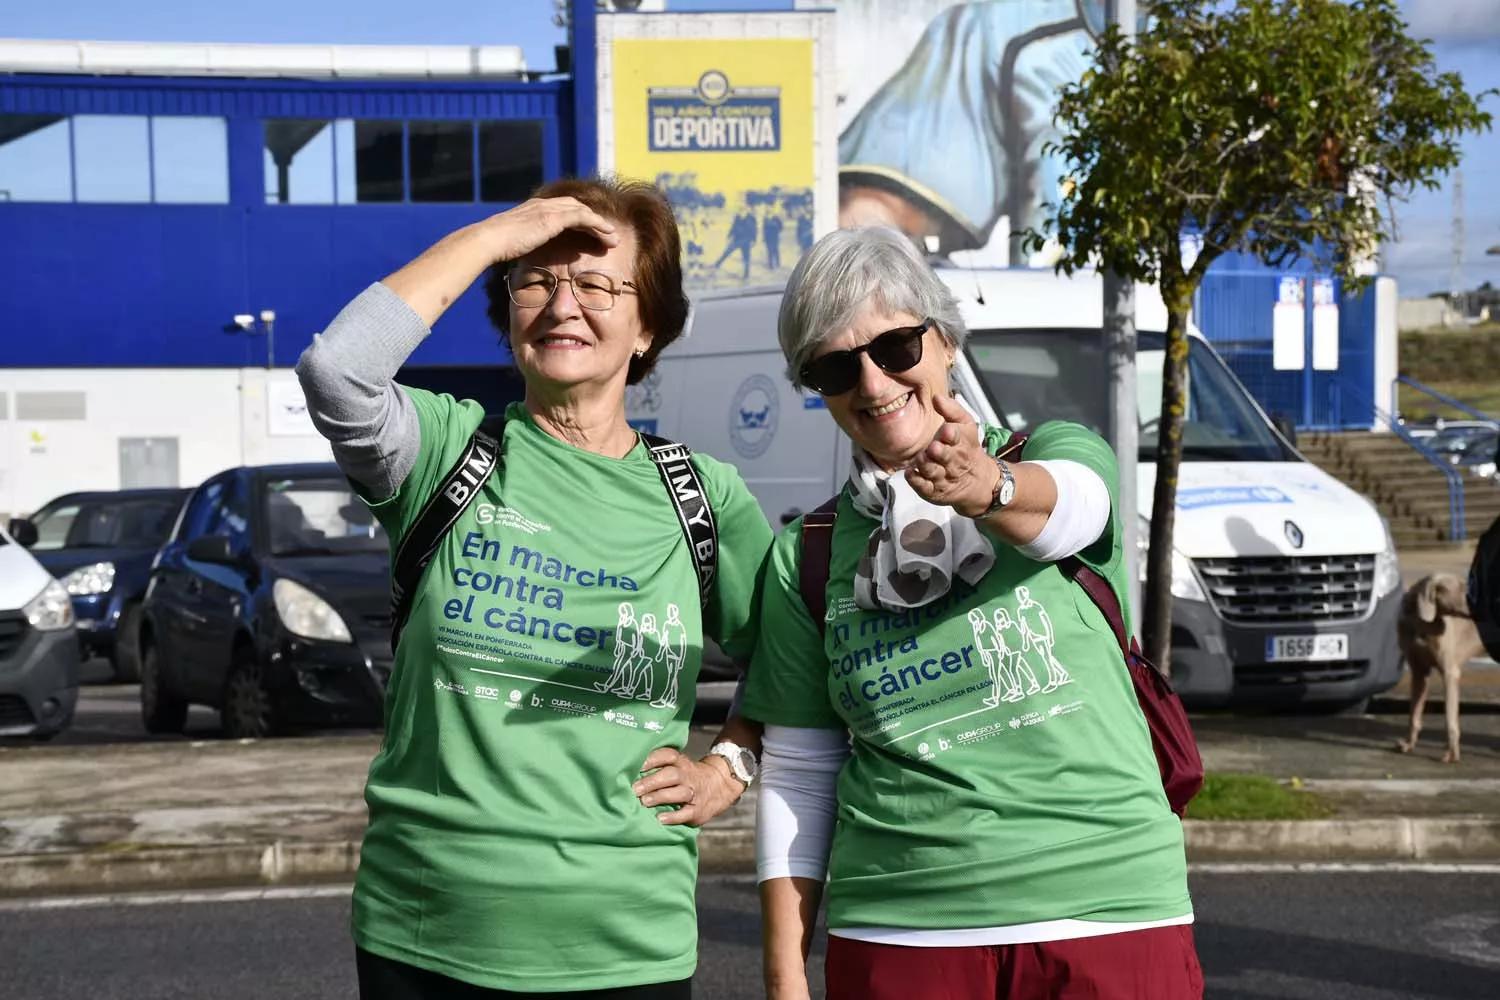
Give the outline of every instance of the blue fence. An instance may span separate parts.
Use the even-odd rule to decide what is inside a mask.
[[[1340,282],[1302,270],[1233,269],[1215,267],[1206,277],[1195,301],[1195,320],[1204,334],[1264,409],[1274,416],[1285,417],[1302,430],[1356,428],[1367,429],[1374,424],[1376,312],[1373,288],[1358,295],[1345,295]],[[1315,303],[1321,300],[1338,308],[1336,367],[1321,369],[1314,364],[1331,360],[1317,357],[1314,346]],[[1284,344],[1279,368],[1274,336],[1279,308],[1294,322],[1300,305],[1302,367],[1289,369],[1296,346]]]

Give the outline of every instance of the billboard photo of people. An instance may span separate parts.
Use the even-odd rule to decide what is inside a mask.
[[[839,225],[890,224],[931,242],[963,263],[999,265],[1029,263],[1016,251],[1019,235],[1030,227],[1041,228],[1063,180],[1064,164],[1043,152],[1047,142],[1060,138],[1052,120],[1060,89],[1081,78],[1091,64],[1093,44],[1106,25],[1106,0],[836,0],[839,47]]]

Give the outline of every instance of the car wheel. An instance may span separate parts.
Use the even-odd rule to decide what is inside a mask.
[[[139,643],[139,631],[141,611],[139,604],[132,603],[126,606],[121,612],[117,626],[112,661],[115,679],[122,683],[133,683],[141,680],[141,661]]]
[[[145,649],[141,662],[140,681],[140,700],[142,720],[147,733],[158,734],[180,734],[185,726],[189,703],[168,691],[161,669],[161,654],[154,644]]]
[[[249,649],[236,650],[235,660],[226,684],[220,722],[226,736],[237,739],[251,738],[258,739],[274,735],[277,729],[274,703],[266,684],[263,670]]]

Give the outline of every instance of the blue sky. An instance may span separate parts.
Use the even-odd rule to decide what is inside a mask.
[[[553,3],[549,0],[367,0],[355,6],[341,0],[262,0],[254,4],[206,3],[202,0],[66,0],[52,3],[10,4],[0,34],[16,37],[100,40],[403,44],[520,44],[532,69],[553,66],[552,46],[563,41],[563,32],[552,24]],[[1471,91],[1500,86],[1500,0],[1400,0],[1415,34],[1433,39],[1440,68],[1461,73]],[[1402,296],[1447,290],[1453,259],[1451,178],[1436,192],[1420,194],[1396,209],[1400,239],[1387,248],[1386,270],[1399,278]],[[1485,249],[1500,242],[1500,134],[1492,133],[1467,140],[1463,170],[1466,195],[1466,283],[1470,288],[1487,279],[1500,286],[1500,256],[1485,256]],[[792,0],[669,0],[673,10],[734,10],[790,8]],[[1500,98],[1491,98],[1486,107],[1500,119]]]

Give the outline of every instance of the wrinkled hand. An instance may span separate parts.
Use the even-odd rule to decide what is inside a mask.
[[[606,247],[618,246],[620,239],[614,224],[572,197],[529,200],[509,210],[490,217],[482,225],[488,230],[495,260],[513,261],[542,246],[568,230],[575,230],[591,236]]]
[[[744,785],[730,773],[727,763],[713,757],[709,762],[697,761],[676,749],[662,746],[647,757],[641,769],[643,776],[631,786],[643,806],[680,805],[679,809],[658,813],[658,820],[665,825],[689,824],[700,827],[733,805],[744,792]]]
[[[1000,474],[995,462],[984,450],[976,423],[959,403],[945,394],[933,397],[935,410],[945,419],[933,440],[907,470],[907,481],[916,493],[932,503],[949,506],[964,517],[977,517],[990,507]]]

